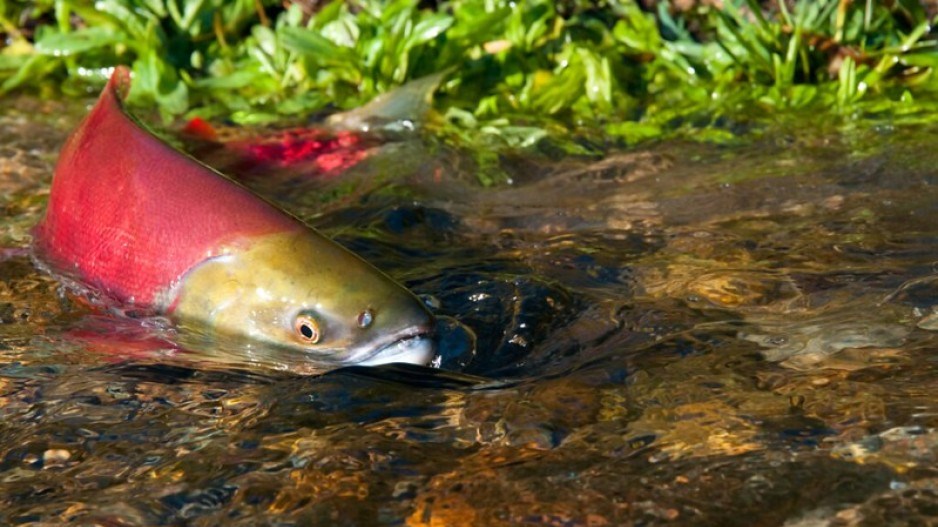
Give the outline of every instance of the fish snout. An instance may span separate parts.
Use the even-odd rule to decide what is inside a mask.
[[[408,302],[399,304],[392,309],[376,310],[370,307],[363,309],[357,317],[358,329],[372,333],[372,337],[367,344],[354,351],[347,362],[365,365],[375,365],[399,362],[422,365],[428,365],[436,356],[436,347],[432,336],[435,325],[435,319],[418,298],[410,297]]]

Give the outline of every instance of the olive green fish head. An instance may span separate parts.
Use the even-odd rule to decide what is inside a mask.
[[[309,364],[334,365],[360,364],[367,365],[401,362],[425,365],[431,361],[435,350],[429,335],[434,320],[421,301],[399,284],[344,248],[314,231],[267,235],[234,245],[188,271],[173,290],[174,301],[169,314],[185,325],[194,325],[207,334],[253,342],[263,342],[278,351],[278,361],[288,367]]]

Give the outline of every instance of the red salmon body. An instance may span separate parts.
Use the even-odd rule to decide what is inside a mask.
[[[129,71],[118,67],[97,104],[64,145],[55,172],[46,215],[34,232],[34,246],[40,258],[122,303],[150,306],[191,267],[217,254],[223,246],[237,244],[239,239],[277,232],[299,231],[305,228],[301,223],[201,163],[177,151],[137,125],[123,110],[121,100],[129,86]]]

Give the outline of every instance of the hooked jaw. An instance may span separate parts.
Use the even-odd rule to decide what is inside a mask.
[[[435,355],[435,346],[431,334],[434,327],[434,319],[422,301],[401,286],[400,290],[386,290],[383,295],[371,296],[370,300],[378,302],[375,309],[368,307],[358,315],[358,327],[353,329],[353,333],[359,334],[350,338],[350,345],[340,355],[344,357],[342,362],[369,366],[399,362],[422,365],[430,364]],[[355,294],[347,298],[355,298]]]
[[[353,350],[347,362],[369,366],[401,362],[426,366],[432,361],[436,353],[435,346],[430,334],[432,329],[432,319],[428,319],[427,323],[407,329],[360,350]]]

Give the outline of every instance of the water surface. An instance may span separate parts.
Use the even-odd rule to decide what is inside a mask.
[[[512,183],[489,188],[478,185],[471,158],[413,137],[376,141],[368,156],[340,175],[310,168],[264,171],[232,166],[247,185],[332,236],[428,299],[445,321],[443,370],[350,368],[315,377],[211,363],[203,358],[135,353],[155,337],[172,339],[172,330],[92,312],[34,267],[22,250],[44,206],[57,148],[84,108],[21,100],[6,101],[0,117],[0,243],[5,247],[0,267],[0,523],[18,525],[666,525],[923,525],[938,520],[938,407],[935,351],[938,347],[938,163],[933,127],[898,128],[879,122],[843,130],[783,130],[732,146],[669,141],[590,160],[506,155],[501,161]],[[472,332],[476,349],[464,345]]]

